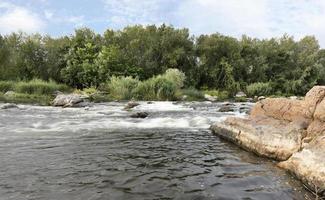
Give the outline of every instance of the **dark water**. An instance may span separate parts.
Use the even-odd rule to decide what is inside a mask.
[[[89,200],[102,199],[138,199],[194,199],[198,200],[206,199],[315,199],[304,188],[301,183],[282,170],[277,168],[270,160],[260,158],[212,135],[208,128],[211,123],[232,115],[244,116],[239,111],[240,107],[250,107],[250,105],[243,105],[237,104],[235,108],[236,112],[228,113],[217,113],[220,104],[200,103],[175,104],[163,102],[148,105],[144,102],[136,111],[147,110],[150,114],[149,119],[131,119],[128,112],[122,110],[123,104],[117,103],[95,105],[88,110],[82,109],[65,109],[45,107],[21,106],[21,110],[0,110],[0,199],[45,199],[70,200],[85,199]]]

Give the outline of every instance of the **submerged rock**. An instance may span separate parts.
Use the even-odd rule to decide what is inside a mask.
[[[6,109],[19,108],[16,104],[8,103],[5,104],[1,106],[0,105],[0,109]]]
[[[294,174],[312,189],[318,188],[317,191],[325,192],[325,161],[324,163],[325,152],[325,86],[316,86],[307,93],[305,98],[301,100],[294,98],[279,98],[269,99],[259,98],[260,101],[256,103],[248,117],[244,118],[237,118],[231,117],[222,122],[219,122],[210,127],[214,133],[237,144],[243,148],[251,151],[263,156],[281,161],[279,166],[286,169]]]
[[[133,101],[129,101],[131,102],[128,102],[126,106],[124,108],[125,110],[129,110],[135,107],[141,105],[138,103]]]
[[[133,114],[129,117],[134,118],[144,118],[148,117],[149,113],[145,112],[138,112]]]

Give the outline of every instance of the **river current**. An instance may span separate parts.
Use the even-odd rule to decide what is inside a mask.
[[[125,103],[113,103],[96,104],[88,108],[61,108],[19,105],[20,109],[0,110],[0,200],[32,200],[36,199],[73,200],[85,199],[90,200],[127,200],[180,199],[185,200],[226,199],[255,199],[268,200],[315,199],[303,186],[302,183],[298,181],[289,174],[275,166],[275,162],[259,157],[213,135],[209,129],[210,125],[229,116],[245,117],[245,111],[249,110],[252,104],[246,103],[237,103],[231,106],[235,109],[231,112],[222,113],[217,111],[223,103],[197,102],[188,103],[158,102],[143,102],[131,111],[123,110]],[[142,111],[149,112],[149,117],[145,119],[136,119],[129,117],[133,113]]]

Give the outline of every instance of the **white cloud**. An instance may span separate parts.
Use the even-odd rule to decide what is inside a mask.
[[[26,32],[30,33],[34,32],[38,32],[42,31],[45,26],[45,24],[40,18],[38,15],[23,7],[17,6],[16,5],[4,2],[0,2],[0,33],[6,34],[12,32],[20,30]]]
[[[109,16],[110,16],[108,20],[110,23],[115,25],[120,28],[132,24],[153,24],[162,23],[165,18],[162,14],[168,14],[164,11],[163,7],[169,4],[174,0],[140,0],[142,1],[134,0],[103,0],[105,7],[108,12]]]

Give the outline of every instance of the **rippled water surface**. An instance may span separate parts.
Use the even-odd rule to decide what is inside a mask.
[[[275,167],[275,163],[258,157],[214,136],[208,129],[213,122],[223,120],[228,116],[244,116],[246,110],[252,105],[239,103],[233,106],[236,111],[227,113],[218,112],[221,103],[184,103],[156,102],[152,104],[143,102],[131,112],[123,111],[123,103],[96,104],[88,109],[81,108],[67,109],[47,107],[27,106],[19,105],[20,109],[0,110],[0,199],[51,199],[70,200],[85,199],[89,200],[102,199],[116,200],[123,199],[182,199],[186,200],[225,199],[313,199],[300,183],[282,170]],[[149,112],[149,117],[145,119],[131,119],[130,113],[144,111]]]

